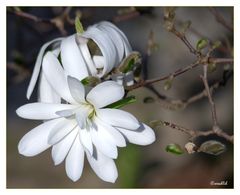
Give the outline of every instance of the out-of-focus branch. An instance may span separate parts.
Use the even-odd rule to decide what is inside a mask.
[[[215,17],[216,21],[223,25],[225,28],[232,32],[233,31],[233,27],[232,25],[227,23],[227,22],[224,18],[219,12],[216,8],[214,8],[210,7],[209,10]]]
[[[205,131],[196,130],[192,129],[190,129],[180,126],[176,124],[165,121],[152,121],[152,125],[154,125],[154,123],[157,123],[156,127],[157,126],[164,126],[172,128],[174,130],[180,131],[188,135],[189,135],[191,141],[192,141],[197,138],[203,136],[216,135],[223,138],[232,143],[233,143],[234,138],[233,135],[229,135],[223,131],[223,130],[219,128],[218,131],[217,131],[213,129]]]
[[[30,71],[26,68],[25,68],[19,64],[13,62],[9,62],[8,64],[7,62],[7,68],[10,70],[12,70],[17,74],[13,77],[12,82],[15,83],[19,83],[21,82],[30,76]]]
[[[23,11],[19,9],[8,9],[8,12],[17,16],[20,17],[30,20],[36,23],[44,23],[49,24],[54,26],[60,31],[62,35],[66,35],[67,33],[67,31],[65,29],[65,24],[66,22],[72,25],[74,25],[74,21],[71,19],[69,15],[71,10],[71,7],[66,7],[63,12],[59,15],[53,18],[42,18],[29,13]]]

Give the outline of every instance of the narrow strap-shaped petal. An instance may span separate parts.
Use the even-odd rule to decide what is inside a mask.
[[[48,143],[52,145],[57,143],[76,128],[78,128],[77,125],[77,123],[75,119],[67,119],[63,118],[64,120],[54,126],[50,132],[48,138]]]
[[[49,83],[46,78],[44,74],[42,72],[40,76],[39,87],[39,95],[38,100],[39,102],[48,103],[59,103],[61,102],[61,98],[55,91]]]
[[[88,149],[88,151],[92,156],[93,152],[93,147],[91,135],[89,131],[85,129],[79,129],[79,135],[80,135],[79,137],[82,144],[87,151]]]
[[[73,98],[71,95],[67,82],[66,75],[65,77],[64,71],[57,58],[52,52],[47,52],[43,60],[43,72],[46,77],[47,80],[50,84],[56,91],[60,96],[68,102],[75,104],[77,103]]]
[[[101,52],[102,53],[105,60],[104,65],[104,67],[101,73],[97,74],[97,76],[101,77],[111,71],[114,66],[116,59],[117,56],[116,49],[113,44],[109,37],[104,33],[97,28],[93,26],[94,27],[89,27],[83,34],[82,36],[88,38],[92,39],[98,46],[100,48]]]
[[[124,90],[123,86],[114,81],[107,81],[103,82],[94,87],[88,94],[86,99],[90,102],[97,108],[101,108],[117,101],[123,98],[124,94]]]
[[[20,117],[28,119],[43,120],[47,120],[60,117],[55,113],[58,111],[59,111],[67,109],[72,109],[76,108],[76,106],[67,104],[61,104],[43,103],[30,103],[22,106],[17,109],[16,112]]]
[[[104,32],[109,36],[113,43],[116,49],[118,56],[117,60],[116,58],[115,66],[120,64],[118,63],[123,59],[124,53],[124,46],[122,38],[118,31],[116,31],[116,30],[112,28],[107,25],[101,25],[101,22],[99,26],[98,24],[97,26],[100,30]]]
[[[113,24],[109,22],[105,21],[100,22],[98,25],[101,25],[108,26],[114,29],[115,30],[121,35],[125,49],[125,54],[127,57],[132,50],[131,46],[125,34],[117,27]]]
[[[96,76],[97,74],[97,70],[94,63],[87,45],[88,39],[87,39],[83,37],[79,36],[78,38],[83,40],[80,41],[79,48],[81,53],[87,65],[87,67],[89,71],[92,74],[90,75]]]
[[[154,142],[156,138],[155,139],[155,134],[153,130],[148,126],[144,124],[142,124],[138,130],[134,131],[129,130],[118,127],[117,128],[127,139],[129,142],[134,144],[141,145],[148,145]]]
[[[32,76],[27,90],[27,98],[29,99],[32,93],[37,81],[39,73],[40,73],[40,71],[42,63],[43,56],[48,46],[55,42],[57,42],[62,40],[65,38],[59,38],[55,39],[51,41],[46,43],[42,46],[38,55],[37,58],[34,68]]]
[[[97,116],[106,123],[107,123],[113,126],[124,128],[132,130],[137,130],[140,126],[140,124],[138,120],[131,114],[125,111],[117,109],[112,109],[106,108],[104,109],[98,109],[97,112]]]
[[[63,162],[63,161],[67,155],[78,133],[78,129],[74,129],[73,131],[66,136],[59,142],[57,144],[53,145],[51,153],[52,155],[53,160],[55,165],[58,165]]]
[[[71,180],[75,182],[80,179],[80,178],[82,174],[84,163],[84,151],[83,147],[80,142],[79,138],[79,134],[78,134],[67,156],[65,164],[65,167],[67,175]]]
[[[118,176],[118,172],[115,164],[113,160],[114,159],[109,158],[101,153],[97,148],[95,156],[93,156],[87,152],[86,153],[88,161],[90,165],[99,178],[107,182],[115,183],[116,180]]]
[[[54,119],[46,122],[34,128],[26,134],[23,136],[18,145],[18,149],[19,153],[25,156],[33,156],[37,155],[42,152],[49,148],[51,146],[48,142],[48,137],[50,132],[54,126],[58,123],[62,121],[61,117],[60,119]]]
[[[62,41],[61,48],[61,58],[63,67],[67,74],[80,80],[81,80],[88,76],[88,72],[87,69],[86,64],[80,51],[76,42],[76,36],[75,34],[73,35],[68,37]]]
[[[69,76],[67,78],[68,84],[70,91],[70,92],[72,96],[76,101],[80,103],[84,103],[85,101],[85,90],[83,84],[77,79],[73,77]]]

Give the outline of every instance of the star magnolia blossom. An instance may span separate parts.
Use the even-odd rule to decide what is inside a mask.
[[[102,180],[109,182],[115,182],[118,175],[117,169],[113,159],[116,159],[118,154],[117,147],[126,147],[126,140],[132,143],[140,145],[147,145],[155,142],[155,135],[152,129],[146,125],[140,122],[131,114],[122,110],[106,108],[106,106],[115,102],[123,98],[124,94],[124,90],[123,86],[114,81],[105,81],[92,88],[87,94],[86,90],[80,81],[73,77],[65,76],[63,68],[57,64],[56,56],[51,52],[47,52],[43,61],[43,73],[49,83],[56,91],[67,103],[44,103],[40,102],[27,104],[17,109],[17,114],[22,118],[38,120],[45,120],[45,122],[28,132],[20,141],[18,147],[19,153],[25,156],[34,156],[42,152],[52,146],[52,157],[56,166],[65,160],[65,168],[68,177],[76,182],[81,176],[84,163],[84,155],[85,153],[91,167]]]
[[[89,27],[81,36],[76,34],[63,38],[58,38],[44,44],[40,50],[37,58],[32,76],[27,92],[27,98],[29,99],[35,87],[39,75],[40,73],[39,92],[39,102],[60,102],[60,98],[58,94],[56,94],[54,89],[48,83],[45,76],[41,71],[42,62],[45,56],[44,54],[47,49],[52,45],[53,46],[52,51],[55,56],[61,56],[61,62],[65,72],[69,75],[78,79],[81,80],[90,75],[95,76],[100,78],[104,76],[108,73],[122,61],[132,50],[132,49],[126,37],[123,32],[110,22],[104,21]],[[88,45],[87,46],[89,40],[93,40],[100,50],[102,55],[92,54],[90,53]],[[62,65],[59,62],[60,67]]]

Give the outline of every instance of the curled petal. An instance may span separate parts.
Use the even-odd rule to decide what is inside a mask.
[[[37,81],[38,76],[40,72],[41,67],[44,53],[48,46],[55,42],[58,42],[64,39],[65,38],[58,38],[56,39],[55,39],[51,41],[46,43],[42,46],[38,55],[37,58],[34,68],[32,76],[27,90],[27,98],[29,99],[32,93]]]
[[[75,34],[73,35],[68,37],[62,41],[61,48],[61,58],[64,69],[67,73],[67,75],[69,75],[78,79],[81,80],[88,76],[88,72],[87,69],[86,64],[80,51],[76,42],[76,36]]]
[[[47,80],[44,74],[42,72],[40,76],[39,87],[39,95],[38,100],[39,102],[48,103],[59,103],[61,102],[61,98],[55,91],[53,87],[52,89],[52,87]]]
[[[87,96],[87,100],[93,104],[96,108],[101,108],[117,101],[123,98],[124,94],[124,90],[123,86],[113,81],[106,81],[102,83],[101,83],[96,86],[89,92]]]
[[[89,27],[83,34],[82,36],[88,38],[92,39],[98,46],[99,47],[104,58],[104,67],[101,73],[99,73],[95,76],[101,77],[110,72],[114,66],[117,56],[116,49],[113,44],[112,42],[107,35],[108,34],[103,33],[97,28],[93,26],[94,27]]]
[[[43,60],[43,72],[47,80],[50,84],[56,91],[60,96],[68,102],[75,104],[77,103],[73,98],[71,95],[67,82],[67,80],[63,69],[61,65],[55,55],[51,52],[47,52]]]

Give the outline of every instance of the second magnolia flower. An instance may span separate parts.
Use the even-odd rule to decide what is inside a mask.
[[[118,66],[123,59],[128,56],[132,49],[126,37],[123,32],[114,25],[112,23],[104,21],[91,26],[81,35],[74,34],[68,37],[64,38],[58,38],[51,41],[43,45],[38,55],[32,76],[27,92],[27,98],[29,99],[35,87],[39,75],[40,73],[39,92],[39,102],[54,102],[59,100],[59,96],[55,92],[49,84],[44,76],[41,71],[42,61],[45,56],[45,52],[51,46],[53,54],[58,58],[59,62],[63,67],[66,75],[69,75],[78,79],[81,80],[88,76],[95,76],[100,78],[104,76],[111,71],[114,67]],[[90,47],[89,45],[90,41],[92,43]],[[93,51],[89,51],[92,49]]]

